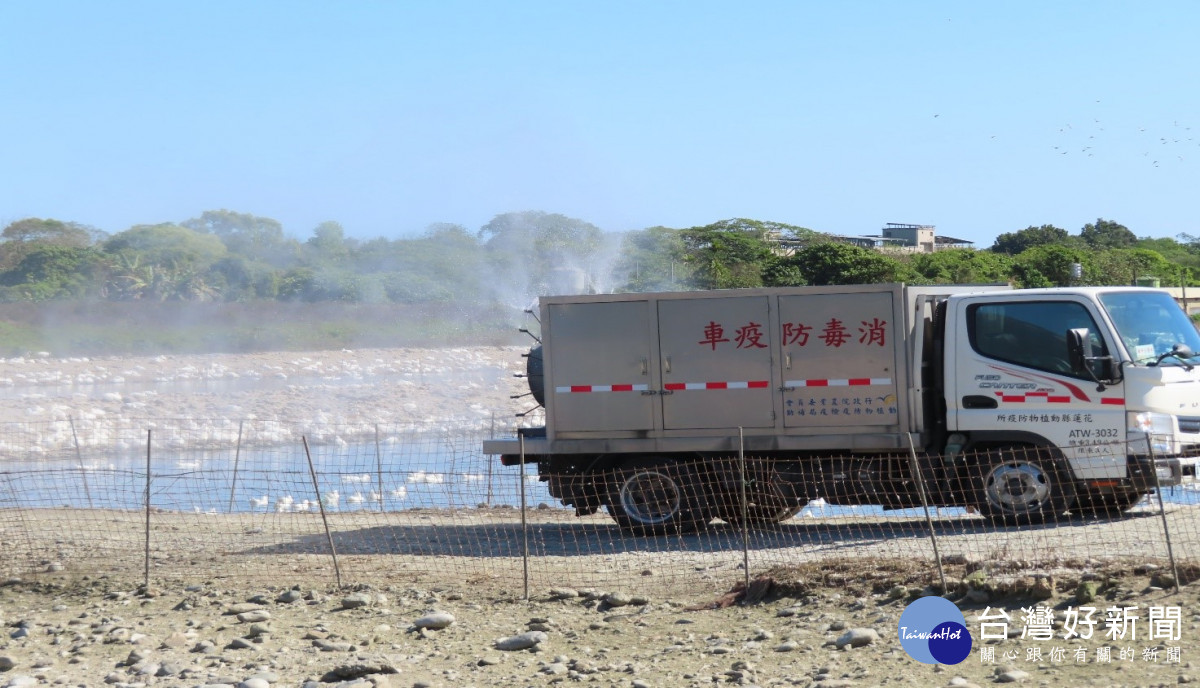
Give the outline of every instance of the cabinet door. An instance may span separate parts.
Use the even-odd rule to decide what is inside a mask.
[[[898,425],[898,404],[894,337],[900,329],[893,322],[892,294],[880,293],[781,296],[779,300],[781,359],[784,400],[784,425],[791,428],[812,427],[816,429],[832,427]]]
[[[645,301],[575,304],[554,304],[549,307],[549,331],[552,341],[548,370],[554,371],[547,390],[548,412],[554,416],[553,426],[560,432],[597,431],[642,431],[654,428],[654,407],[649,366],[651,337],[649,321],[649,304]]]
[[[769,301],[765,296],[695,299],[671,299],[658,302],[659,336],[662,378],[662,405],[665,429],[720,429],[773,427]]]

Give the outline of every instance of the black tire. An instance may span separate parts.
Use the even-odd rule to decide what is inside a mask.
[[[672,533],[691,532],[705,527],[712,518],[712,511],[705,501],[705,496],[695,471],[690,465],[661,462],[622,467],[611,474],[608,487],[607,510],[621,528],[635,535],[658,535]]]
[[[982,514],[996,522],[1008,525],[1020,525],[1038,523],[1060,515],[1073,505],[1075,498],[1074,483],[1066,477],[1067,469],[1045,453],[1032,447],[1004,447],[992,450],[982,455],[976,471],[974,502]]]
[[[1124,490],[1106,494],[1100,494],[1092,492],[1082,492],[1077,495],[1072,511],[1081,515],[1096,516],[1116,516],[1128,510],[1148,494],[1134,490]]]

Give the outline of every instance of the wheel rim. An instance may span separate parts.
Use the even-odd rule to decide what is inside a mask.
[[[642,471],[631,476],[622,483],[619,497],[622,508],[631,519],[644,524],[660,524],[669,520],[679,512],[682,501],[682,496],[678,485],[669,475],[656,471]]]
[[[986,496],[990,504],[1009,513],[1023,513],[1037,510],[1048,502],[1051,491],[1050,477],[1039,465],[1023,462],[1010,462],[997,466],[988,474],[985,486]]]

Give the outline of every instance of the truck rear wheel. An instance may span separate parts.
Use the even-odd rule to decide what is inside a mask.
[[[983,514],[996,522],[1011,525],[1038,523],[1062,513],[1074,502],[1075,493],[1073,483],[1064,477],[1065,469],[1060,469],[1054,459],[1031,447],[1002,447],[983,454],[977,468],[975,503]]]
[[[637,535],[653,535],[677,532],[690,532],[706,526],[711,517],[711,510],[706,506],[698,477],[693,469],[685,464],[656,463],[647,465],[623,467],[611,475],[608,498],[606,506],[613,519],[625,530]]]

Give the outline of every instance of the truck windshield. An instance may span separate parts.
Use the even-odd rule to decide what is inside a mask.
[[[1195,353],[1200,353],[1200,335],[1192,322],[1169,294],[1153,291],[1122,291],[1101,294],[1099,298],[1117,329],[1131,358],[1138,363],[1154,363],[1161,355],[1170,352],[1175,345],[1185,345]],[[1181,361],[1174,357],[1164,358],[1160,365],[1182,365]]]

